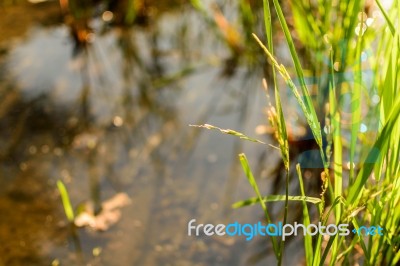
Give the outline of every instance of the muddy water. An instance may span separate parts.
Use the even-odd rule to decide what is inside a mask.
[[[265,193],[272,184],[266,173],[278,162],[278,152],[265,146],[239,141],[230,136],[223,136],[217,132],[190,127],[189,124],[208,123],[239,130],[254,136],[256,126],[265,122],[263,111],[265,99],[261,86],[262,70],[239,63],[233,75],[226,75],[227,59],[231,56],[229,50],[199,14],[187,8],[163,11],[150,26],[134,26],[130,28],[104,27],[104,22],[99,17],[90,21],[94,32],[86,48],[79,47],[72,40],[69,27],[62,23],[56,2],[38,6],[24,5],[10,6],[2,9],[0,55],[0,237],[0,265],[133,265],[263,265],[274,262],[265,239],[256,239],[247,243],[243,237],[188,237],[187,222],[194,218],[200,223],[257,222],[263,216],[259,207],[232,210],[231,203],[254,195],[240,169],[237,154],[245,151],[260,179],[260,184]],[[131,204],[122,208],[120,220],[102,233],[89,228],[71,228],[68,224],[56,185],[58,179],[65,183],[74,208],[90,201],[97,204],[119,193],[125,193],[131,198]],[[267,135],[259,137],[267,142],[271,142]],[[293,254],[302,250],[292,250]]]

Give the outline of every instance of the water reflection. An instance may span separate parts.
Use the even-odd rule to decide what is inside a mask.
[[[63,264],[120,265],[233,265],[265,263],[273,260],[265,250],[267,243],[246,243],[242,238],[189,238],[186,234],[187,221],[194,218],[202,222],[254,222],[254,217],[261,217],[261,209],[249,208],[232,211],[230,206],[233,202],[253,195],[238,166],[237,153],[245,151],[252,162],[258,162],[255,168],[266,193],[274,184],[265,171],[277,163],[279,152],[249,143],[242,143],[231,138],[190,128],[189,124],[213,123],[253,134],[254,128],[265,120],[262,110],[265,102],[261,84],[263,70],[253,67],[263,60],[253,55],[243,55],[239,48],[247,39],[239,41],[228,35],[221,36],[221,30],[230,26],[220,8],[207,16],[174,1],[168,7],[145,1],[135,9],[135,14],[126,13],[128,1],[87,1],[87,5],[71,6],[72,1],[60,1],[62,16],[54,16],[58,3],[46,3],[35,6],[24,4],[6,7],[7,12],[27,11],[23,29],[5,35],[19,38],[1,42],[0,67],[0,183],[0,209],[5,215],[1,222],[1,237],[8,243],[0,249],[0,264],[50,264],[57,261]],[[68,189],[73,206],[81,207],[90,202],[96,212],[100,212],[101,202],[120,192],[127,192],[133,203],[122,210],[122,219],[107,231],[101,233],[88,229],[68,228],[55,183],[59,179],[63,180]]]

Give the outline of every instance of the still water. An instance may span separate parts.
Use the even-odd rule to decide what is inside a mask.
[[[256,137],[255,128],[267,122],[263,112],[266,101],[261,81],[264,75],[262,69],[255,67],[254,60],[245,56],[235,59],[231,51],[204,17],[187,5],[159,8],[156,15],[144,25],[136,24],[130,27],[120,27],[107,23],[111,14],[101,13],[88,21],[91,30],[83,47],[72,37],[70,25],[62,19],[58,1],[33,5],[24,3],[2,6],[0,22],[0,159],[0,265],[265,265],[274,261],[268,240],[259,238],[246,243],[245,237],[188,237],[187,222],[194,218],[200,223],[257,222],[262,219],[262,210],[257,206],[233,210],[230,204],[254,195],[239,165],[237,153],[245,152],[258,176],[263,192],[268,193],[273,181],[267,177],[279,160],[279,152],[269,147],[237,140],[233,137],[189,126],[207,123],[238,130]],[[74,209],[91,204],[96,206],[120,193],[129,197],[130,204],[120,208],[116,222],[101,232],[88,227],[78,228],[69,226],[56,184],[57,180],[65,182]],[[289,246],[292,260],[303,251],[291,248],[292,242]],[[273,143],[271,136],[257,136],[267,143]]]

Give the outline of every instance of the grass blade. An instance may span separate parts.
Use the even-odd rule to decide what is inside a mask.
[[[65,186],[61,180],[58,180],[57,182],[57,186],[60,193],[64,209],[66,216],[69,222],[73,222],[74,220],[74,213],[70,200],[67,190]]]
[[[347,204],[354,204],[361,195],[361,191],[372,171],[374,167],[377,160],[386,153],[392,132],[396,125],[399,119],[400,115],[400,98],[399,98],[388,119],[373,147],[370,151],[367,157],[364,162],[364,165],[361,169],[356,179],[349,189],[347,200]]]
[[[302,68],[295,47],[294,43],[292,38],[281,7],[278,0],[273,0],[274,5],[282,28],[290,51],[291,57],[294,63],[295,68],[300,85],[302,93],[302,98],[305,99],[304,103],[306,110],[305,115],[308,116],[307,121],[308,121],[317,143],[322,148],[322,136],[320,127],[318,119],[314,108],[312,102],[309,92],[304,79],[303,69]],[[325,156],[323,156],[323,160],[325,163]]]
[[[271,223],[271,221],[269,213],[266,204],[263,200],[263,198],[260,193],[258,186],[255,180],[247,160],[247,159],[244,153],[238,155],[243,169],[248,181],[252,187],[256,194],[259,200],[260,205],[261,205],[268,223]],[[272,246],[273,244],[273,249],[277,258],[278,258],[278,248],[277,243],[275,237],[271,236]]]
[[[304,245],[306,261],[308,266],[312,266],[313,255],[312,240],[312,236],[307,234],[304,237]],[[307,205],[306,200],[302,200],[303,210],[303,223],[307,228],[311,223]],[[302,197],[305,197],[305,193],[302,175],[301,173],[301,169],[299,164],[297,164],[296,167],[297,172],[299,180],[300,189]],[[319,202],[321,202],[320,198],[319,200],[318,198]]]
[[[395,34],[395,28],[392,22],[389,17],[389,16],[383,7],[380,1],[381,0],[376,0],[376,2],[385,19],[386,23],[387,23],[391,33],[392,33],[393,37]]]

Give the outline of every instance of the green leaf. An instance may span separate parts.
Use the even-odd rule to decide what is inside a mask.
[[[74,213],[69,197],[67,190],[65,186],[61,180],[58,180],[57,182],[57,186],[60,193],[64,209],[66,216],[69,222],[73,222],[74,220]]]
[[[364,162],[364,164],[359,173],[354,183],[350,187],[347,199],[347,204],[354,204],[361,195],[361,191],[372,171],[374,167],[376,162],[379,158],[381,156],[386,153],[392,132],[395,126],[399,119],[400,115],[400,97],[395,106],[382,130]]]
[[[261,206],[264,211],[265,216],[268,223],[271,223],[271,221],[269,213],[266,204],[263,200],[263,198],[260,193],[258,186],[255,180],[249,165],[246,157],[244,153],[240,153],[239,156],[240,161],[245,174],[249,182],[256,194],[258,199]],[[277,258],[279,253],[277,243],[275,237],[271,237],[271,239],[274,251]]]
[[[313,257],[312,236],[308,234],[304,237],[304,243],[307,265],[310,266],[312,265]],[[310,226],[311,221],[306,201],[302,201],[303,209],[303,222],[306,227]],[[301,172],[300,164],[297,164],[296,167],[297,173],[298,175],[301,194],[304,198],[305,197],[305,193],[303,180]],[[318,200],[321,202],[320,198]]]

